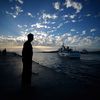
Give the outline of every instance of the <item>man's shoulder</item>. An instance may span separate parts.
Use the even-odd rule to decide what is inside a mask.
[[[29,45],[29,42],[27,41],[23,44],[25,45]]]
[[[27,46],[31,46],[31,43],[27,41],[24,43],[24,47]]]

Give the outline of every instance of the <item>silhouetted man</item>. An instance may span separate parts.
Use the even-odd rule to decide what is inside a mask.
[[[34,35],[30,33],[30,34],[27,35],[28,39],[24,44],[23,46],[22,55],[23,68],[22,77],[22,86],[25,88],[29,88],[31,86],[31,82],[32,70],[32,58],[33,52],[31,43],[34,38]]]

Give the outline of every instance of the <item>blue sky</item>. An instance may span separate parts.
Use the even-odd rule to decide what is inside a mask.
[[[26,35],[30,32],[32,32],[35,36],[34,45],[60,45],[64,42],[65,45],[73,46],[88,47],[93,48],[100,49],[100,13],[99,0],[0,0],[0,44],[4,45],[4,44],[12,42],[17,45],[20,45],[25,39],[26,41]]]

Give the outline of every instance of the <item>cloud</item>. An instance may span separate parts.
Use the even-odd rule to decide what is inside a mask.
[[[69,30],[73,32],[77,30],[74,29]]]
[[[81,35],[85,35],[86,34],[86,30],[83,30]]]
[[[83,7],[81,3],[71,0],[66,0],[64,4],[66,7],[67,8],[71,8],[71,7],[75,9],[77,14],[78,13],[81,11],[82,7]]]
[[[51,22],[51,24],[55,24],[57,22]]]
[[[88,37],[81,38],[81,42],[80,40],[79,45],[90,46],[92,45],[92,41],[93,42],[91,37],[90,36],[86,36]]]
[[[72,20],[73,23],[77,22],[75,21],[77,20]]]
[[[51,14],[53,15],[49,14],[43,13],[42,18],[45,20],[52,19],[56,19],[58,16],[55,14]]]
[[[17,27],[21,29],[25,29],[24,30],[29,26],[25,24],[26,25],[19,25],[18,23]]]
[[[14,1],[19,2],[17,3],[23,4],[25,2],[22,0],[10,0],[8,1],[12,3]]]
[[[22,26],[18,24],[17,26],[18,28],[22,28]]]
[[[60,3],[59,2],[55,2],[54,4],[53,2],[53,5],[56,10],[60,10]]]
[[[89,17],[92,15],[90,14],[85,15],[88,17]]]
[[[96,30],[97,29],[94,28],[90,29],[90,32],[95,32]]]
[[[74,19],[76,15],[70,15],[69,17],[72,19]]]
[[[16,44],[17,46],[16,38],[12,36],[6,36],[0,35],[0,48],[1,48],[14,47]]]
[[[75,14],[70,15],[70,14],[66,14],[62,16],[63,20],[66,21],[67,24],[70,21],[74,23],[76,22],[75,17],[77,17],[77,15]],[[65,23],[65,22],[64,23]]]
[[[37,23],[33,26],[35,26],[38,28],[42,28],[46,26],[39,24],[41,23]]]
[[[29,12],[28,11],[27,15],[33,18],[33,15]]]
[[[13,7],[12,12],[6,11],[5,13],[12,16],[14,18],[16,18],[19,14],[23,12],[23,10],[21,9],[22,8],[16,5],[17,6]],[[13,10],[14,10],[14,11],[13,12]]]
[[[62,17],[67,18],[69,17],[69,15],[65,15]]]
[[[97,48],[97,46],[100,50],[100,37],[96,36],[95,37],[91,36],[85,36],[77,35],[73,35],[69,33],[65,33],[61,35],[57,35],[51,34],[44,32],[40,31],[42,32],[36,31],[32,31],[32,33],[33,33],[35,37],[34,41],[34,45],[46,45],[57,46],[61,46],[64,41],[65,46],[74,46],[86,48]],[[3,44],[4,45],[8,46],[9,43],[9,46],[23,45],[24,41],[26,41],[27,37],[28,32],[27,34],[27,32],[22,32],[20,36],[15,36],[17,37],[13,36],[4,36],[0,35],[0,44],[1,48]]]
[[[63,26],[63,23],[61,23],[57,26],[57,30],[58,29]]]
[[[15,14],[17,15],[22,12],[24,11],[21,9],[22,8],[16,5],[15,8]]]
[[[15,0],[21,4],[25,3],[23,1],[23,0]]]
[[[40,23],[35,23],[37,24],[32,24],[31,27],[42,28],[51,28],[46,25],[43,25]]]
[[[13,13],[11,13],[7,11],[5,13],[12,16],[14,18],[18,17]]]

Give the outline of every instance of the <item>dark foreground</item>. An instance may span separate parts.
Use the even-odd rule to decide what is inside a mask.
[[[24,100],[100,100],[100,80],[97,80],[92,82],[88,84],[84,83],[84,81],[76,80],[78,79],[73,79],[64,74],[53,71],[53,70],[46,67],[42,66],[35,62],[33,62],[33,69],[32,80],[32,84],[31,88],[26,90],[22,90],[21,85],[21,80],[22,66],[21,57],[13,53],[9,53],[5,56],[1,56],[0,54],[0,100],[16,100],[20,99]],[[87,77],[86,80],[88,80]]]

